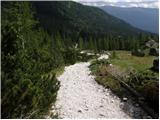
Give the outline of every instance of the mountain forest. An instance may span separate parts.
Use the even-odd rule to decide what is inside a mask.
[[[146,116],[153,118],[158,118],[159,108],[159,82],[158,59],[159,53],[157,53],[159,38],[158,34],[147,32],[134,27],[120,19],[113,16],[98,8],[99,7],[86,6],[76,2],[68,1],[2,1],[1,4],[1,118],[5,119],[42,118],[76,118],[73,116],[65,116],[55,113],[52,109],[58,99],[59,92],[63,86],[63,83],[57,78],[67,70],[66,66],[79,65],[84,62],[85,63],[78,67],[79,73],[89,69],[91,70],[91,74],[95,76],[96,86],[100,85],[112,91],[115,95],[119,97],[117,100],[127,103],[128,99],[136,101],[141,109],[144,109]],[[103,54],[108,54],[109,58],[99,60],[98,56],[105,55]],[[136,93],[143,95],[141,103],[136,98]],[[83,114],[83,109],[78,110],[78,114]],[[105,114],[100,113],[99,116],[106,118]],[[68,84],[70,87],[71,82],[69,82],[72,78],[68,78]],[[68,74],[69,77],[73,76],[75,71],[73,69],[73,74]],[[80,100],[81,93],[77,92],[77,94]],[[89,66],[85,68],[88,64],[87,61],[91,61]],[[141,117],[136,117],[131,115],[132,118],[143,118]],[[76,87],[75,91],[81,88]],[[122,82],[122,78],[126,79]],[[127,88],[123,87],[127,84]],[[129,95],[133,92],[133,96]],[[125,73],[120,73],[125,70]],[[93,116],[86,116],[92,118]],[[118,78],[120,81],[115,80]],[[134,94],[133,91],[137,91]],[[125,85],[123,84],[125,80]],[[90,110],[88,106],[88,111]],[[120,111],[116,108],[118,112]],[[128,114],[126,118],[130,115]]]

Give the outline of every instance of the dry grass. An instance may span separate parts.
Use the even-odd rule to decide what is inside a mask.
[[[96,77],[95,80],[96,80],[98,84],[102,85],[106,88],[109,88],[114,93],[121,98],[122,98],[128,95],[128,94],[125,90],[115,78],[111,75],[113,71],[115,75],[116,74],[117,74],[121,75],[125,73],[125,71],[119,70],[121,69],[116,66],[113,66],[111,67],[104,63],[106,62],[103,61],[95,61],[94,63],[93,61],[90,67],[90,68],[92,72],[92,75],[93,73]]]
[[[97,82],[105,87],[109,88],[116,94],[120,97],[128,96],[128,94],[114,77],[119,77],[119,76],[123,78],[128,78],[130,74],[128,74],[132,71],[137,71],[138,73],[142,72],[147,70],[149,73],[152,73],[152,71],[148,70],[151,66],[152,68],[153,60],[158,57],[151,56],[147,56],[143,57],[132,56],[130,52],[126,51],[116,51],[116,55],[117,57],[113,59],[109,60],[109,61],[108,65],[110,62],[114,65],[112,66],[106,65],[104,61],[96,61],[92,63],[90,67],[92,72],[96,77],[96,80]],[[125,82],[129,82],[129,79],[125,79]],[[160,74],[156,73],[155,73],[157,77]]]

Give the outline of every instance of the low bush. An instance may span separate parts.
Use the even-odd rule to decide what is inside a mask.
[[[155,73],[151,71],[144,71],[146,72],[137,73],[133,73],[131,74],[127,83],[139,92],[144,96],[146,101],[151,108],[153,108],[157,113],[159,108],[159,106],[158,108],[159,102],[159,85],[158,81],[159,81],[157,77],[156,73]]]

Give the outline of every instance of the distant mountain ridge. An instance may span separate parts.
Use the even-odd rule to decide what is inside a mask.
[[[39,1],[40,2],[31,2],[37,14],[36,14],[39,19],[40,23],[45,29],[51,33],[58,31],[61,31],[61,33],[70,34],[88,35],[88,34],[97,35],[109,33],[117,35],[136,35],[142,32],[146,33],[145,32],[132,26],[124,21],[113,16],[96,7],[86,6],[75,2],[67,1],[62,2],[52,1],[47,1],[43,2]]]
[[[149,32],[156,33],[158,34],[159,32],[159,10],[156,8],[143,8],[133,7],[129,8],[125,7],[121,7],[105,6],[100,6],[102,7],[98,7],[100,8],[105,11],[105,12],[110,14],[123,20],[138,28]]]

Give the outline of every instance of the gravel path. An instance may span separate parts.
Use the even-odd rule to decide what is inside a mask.
[[[60,88],[58,92],[57,100],[55,105],[56,111],[58,114],[59,118],[87,118],[131,118],[130,116],[126,114],[121,107],[123,104],[119,98],[113,95],[111,91],[108,89],[104,89],[102,86],[98,85],[94,79],[94,76],[90,75],[90,71],[88,67],[90,63],[86,62],[87,63],[79,63],[66,67],[64,73],[57,79],[59,80],[61,85]]]

